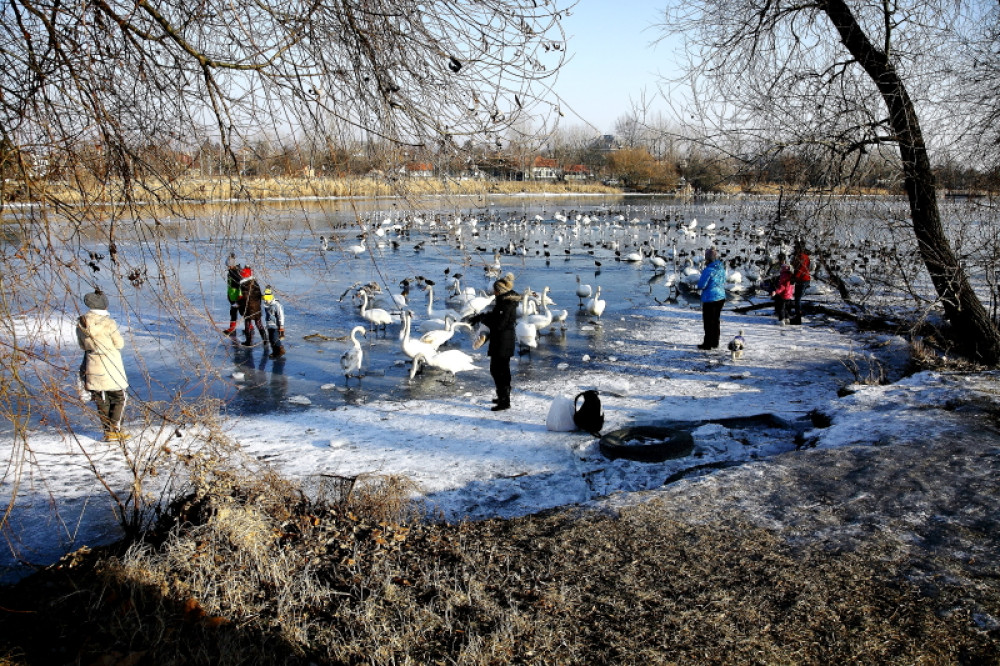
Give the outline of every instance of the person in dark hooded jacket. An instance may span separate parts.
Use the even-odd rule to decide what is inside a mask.
[[[244,330],[245,334],[244,346],[253,346],[253,330],[255,325],[264,343],[267,344],[268,338],[265,332],[262,320],[262,292],[259,285],[254,277],[250,267],[244,267],[241,271],[239,306],[239,314],[243,316],[245,326]]]
[[[510,361],[516,350],[515,328],[517,317],[517,307],[520,300],[520,295],[513,291],[514,274],[508,273],[494,283],[494,303],[492,308],[466,319],[470,324],[475,325],[482,323],[490,329],[488,355],[490,359],[490,373],[495,383],[497,396],[494,400],[493,412],[510,409],[511,378]]]

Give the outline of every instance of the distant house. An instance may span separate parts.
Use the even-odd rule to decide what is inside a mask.
[[[434,168],[431,163],[423,162],[413,162],[405,164],[405,174],[411,178],[431,178],[434,174]]]
[[[591,143],[590,148],[595,151],[604,154],[616,151],[621,149],[621,145],[613,135],[603,135]]]
[[[508,158],[498,155],[494,155],[489,157],[484,157],[476,162],[475,169],[486,177],[498,180],[511,181],[523,181],[525,178],[525,173],[512,161]]]
[[[533,161],[530,170],[530,177],[534,180],[556,180],[558,176],[558,160],[536,156]]]
[[[581,164],[565,167],[563,175],[565,180],[570,181],[575,181],[588,180],[592,178],[592,173],[587,167]]]

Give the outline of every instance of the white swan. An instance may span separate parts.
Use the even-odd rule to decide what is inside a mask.
[[[434,347],[417,339],[410,338],[412,311],[406,310],[404,314],[403,326],[401,334],[401,347],[403,351],[408,357],[413,358],[418,354],[423,353],[429,356],[433,355],[435,351]]]
[[[552,312],[553,321],[552,322],[553,324],[558,323],[561,330],[564,331],[566,330],[566,325],[565,323],[568,316],[568,310],[564,309],[558,310]]]
[[[666,269],[667,265],[667,260],[663,257],[653,251],[648,257],[649,261],[656,271],[662,271]]]
[[[534,324],[528,321],[528,317],[538,312],[534,302],[530,297],[531,290],[528,286],[523,293],[521,301],[517,308],[518,314],[517,320],[515,326],[515,335],[519,348],[519,354],[530,353],[531,349],[537,348],[537,329]]]
[[[538,312],[536,301],[533,299],[530,287],[527,287],[523,293],[521,299],[516,308],[516,316],[520,318],[535,314]]]
[[[577,285],[576,290],[576,294],[579,300],[579,304],[582,309],[583,306],[583,299],[589,299],[593,293],[591,285],[586,284],[582,284],[578,274],[576,278]]]
[[[395,294],[391,293],[383,294],[376,298],[375,305],[384,308],[388,307],[394,310],[401,310],[407,307],[408,303],[409,285],[409,279],[404,279],[400,284],[401,289],[399,294]]]
[[[460,372],[475,370],[481,369],[474,364],[474,358],[461,350],[453,349],[438,353],[427,354],[422,352],[413,357],[413,362],[410,374],[410,380],[417,374],[421,363],[446,371],[454,377]]]
[[[542,304],[542,312],[525,316],[524,319],[527,323],[534,325],[537,331],[540,332],[547,328],[552,324],[553,318],[546,301],[546,297],[550,287],[546,286],[543,290],[542,295],[540,300]]]
[[[530,349],[537,348],[537,330],[534,325],[520,318],[515,326],[515,333],[518,344],[521,353],[530,353]]]
[[[493,303],[495,299],[494,295],[480,295],[472,298],[467,301],[460,313],[462,319],[471,315],[477,314]]]
[[[350,339],[353,345],[341,356],[341,364],[345,378],[345,382],[352,376],[356,376],[360,381],[361,375],[361,369],[363,361],[363,351],[359,341],[356,338],[357,334],[367,335],[364,326],[355,326],[350,333]]]
[[[603,313],[606,306],[606,301],[600,298],[601,294],[601,287],[598,285],[594,297],[587,302],[586,309],[588,313],[599,318]]]
[[[471,336],[472,328],[468,323],[462,322],[456,322],[454,317],[450,314],[445,317],[446,324],[444,329],[432,330],[424,334],[419,338],[420,342],[428,344],[436,351],[453,337],[457,327],[463,327],[467,328]]]
[[[695,267],[691,259],[687,259],[685,265],[682,270],[683,275],[681,279],[684,284],[689,287],[694,288],[698,283],[700,281],[701,271]]]
[[[749,290],[749,284],[744,282],[742,273],[738,270],[734,269],[728,274],[724,288],[727,293],[740,294]]]
[[[362,301],[361,316],[369,322],[372,329],[381,328],[385,331],[387,325],[393,322],[392,318],[389,312],[380,308],[368,309],[368,293],[362,289],[361,294]]]
[[[484,277],[491,280],[499,277],[502,273],[502,265],[499,251],[494,252],[494,260],[492,264],[484,266]]]
[[[434,290],[432,284],[427,283],[425,288],[428,293],[428,300],[426,314],[427,318],[419,323],[418,329],[421,333],[425,333],[446,328],[446,319],[450,316],[457,320],[460,314],[450,309],[438,312],[434,310]]]

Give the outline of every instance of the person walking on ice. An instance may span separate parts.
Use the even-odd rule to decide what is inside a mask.
[[[253,275],[252,269],[248,266],[241,270],[239,305],[239,313],[244,317],[244,329],[245,337],[243,346],[252,346],[254,325],[260,333],[263,342],[267,345],[268,341],[262,321],[262,293],[259,285]]]
[[[104,435],[104,441],[110,442],[127,440],[129,436],[122,428],[122,421],[127,399],[128,383],[121,354],[124,342],[116,323],[108,312],[108,297],[99,289],[84,296],[84,303],[90,310],[79,317],[76,330],[78,345],[85,353],[82,369],[85,387],[91,394],[96,404]]]
[[[229,303],[229,327],[222,332],[233,336],[236,332],[240,306],[240,296],[241,266],[236,260],[236,253],[230,253],[227,263],[226,277],[227,289],[227,299]]]
[[[278,359],[286,353],[282,342],[285,332],[285,321],[283,308],[280,302],[275,297],[272,287],[268,284],[263,293],[263,308],[266,328],[272,351],[269,358]]]

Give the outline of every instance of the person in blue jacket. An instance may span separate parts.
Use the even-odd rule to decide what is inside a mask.
[[[720,336],[720,322],[721,312],[726,299],[725,286],[726,273],[722,261],[718,258],[716,249],[710,246],[705,253],[706,265],[702,272],[697,286],[701,293],[702,309],[704,332],[704,340],[697,348],[703,350],[718,349]]]

